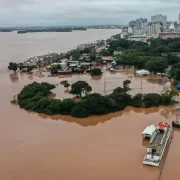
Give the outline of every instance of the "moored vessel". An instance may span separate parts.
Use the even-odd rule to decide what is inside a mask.
[[[180,109],[179,105],[176,109],[176,120],[174,121],[172,121],[172,127],[179,128],[180,128],[180,122],[178,120],[180,113]]]
[[[170,138],[171,134],[171,129],[168,123],[163,122],[159,122],[155,131],[153,135],[150,139],[149,144],[148,142],[147,152],[144,158],[143,163],[143,164],[148,165],[155,166],[159,166],[165,150],[167,146],[169,138]]]

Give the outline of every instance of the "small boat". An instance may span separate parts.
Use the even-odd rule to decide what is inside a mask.
[[[177,121],[172,121],[172,127],[179,128],[180,128],[180,123]]]
[[[178,120],[180,113],[180,107],[177,107],[176,112],[176,121],[172,121],[172,127],[179,128],[180,128],[180,122],[179,124]]]
[[[155,166],[159,166],[165,150],[166,148],[171,135],[171,129],[169,124],[164,122],[159,122],[155,131],[153,135],[150,139],[149,144],[148,142],[147,152],[144,158],[143,163],[143,164],[148,165]]]
[[[150,139],[155,132],[157,128],[157,126],[153,124],[148,126],[143,130],[142,135],[142,137],[145,139]]]

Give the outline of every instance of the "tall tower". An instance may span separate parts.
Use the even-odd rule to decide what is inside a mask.
[[[180,14],[179,12],[178,17],[177,23],[180,24]]]

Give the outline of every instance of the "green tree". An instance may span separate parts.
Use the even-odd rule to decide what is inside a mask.
[[[76,95],[80,96],[81,97],[83,92],[86,94],[92,91],[91,85],[90,87],[89,84],[87,82],[83,81],[77,81],[77,82],[71,85],[71,89],[70,93]]]
[[[105,49],[102,49],[100,53],[100,55],[105,56],[110,56],[114,53],[110,51]]]
[[[72,52],[72,56],[73,60],[79,60],[79,59],[81,55],[79,50],[75,50]]]
[[[152,57],[149,61],[146,62],[146,65],[145,65],[147,69],[151,72],[157,73],[158,72],[163,72],[168,66],[168,64],[167,59],[163,58]]]
[[[149,94],[145,94],[143,98],[144,107],[147,108],[155,106],[161,105],[161,96],[159,94],[151,93]]]
[[[125,92],[121,92],[120,94],[120,90],[118,93],[118,91],[114,91],[113,93],[109,95],[109,98],[113,100],[114,101],[116,106],[116,110],[122,110],[126,107],[132,104],[132,99],[131,95],[130,95]]]
[[[62,110],[61,109],[61,114],[70,115],[72,110],[76,105],[75,101],[71,99],[64,99],[61,106]]]
[[[180,81],[180,63],[176,63],[178,64],[174,64],[171,68],[170,72],[169,73],[171,77],[172,78],[177,81]]]
[[[33,66],[27,66],[27,72],[31,72],[34,68]]]
[[[96,93],[92,93],[94,94],[90,94],[86,96],[83,100],[83,108],[84,106],[87,110],[89,114],[105,114],[112,111],[111,101],[110,100],[107,96],[103,96],[103,95]]]
[[[102,74],[101,69],[97,68],[95,68],[91,70],[91,76],[97,76]]]
[[[168,54],[167,58],[168,60],[168,64],[171,65],[175,64],[180,62],[180,57],[177,56],[172,54]]]
[[[69,83],[65,83],[64,85],[65,89],[66,87],[68,91],[68,87],[71,85]]]
[[[97,60],[96,59],[96,54],[91,54],[90,56],[90,60],[93,61]]]
[[[64,80],[60,82],[60,84],[64,85],[68,83],[68,81],[66,80]]]
[[[137,94],[133,97],[132,104],[132,106],[140,108],[141,107],[143,107],[143,94],[139,94],[141,93]]]
[[[15,73],[17,71],[18,65],[16,63],[10,62],[8,68],[9,70],[13,70]]]
[[[89,114],[86,109],[80,101],[78,104],[77,102],[77,104],[73,109],[72,107],[71,114],[73,117],[82,118],[87,117]]]
[[[19,63],[18,66],[18,67],[21,71],[24,67],[23,63]]]
[[[129,84],[132,82],[130,80],[126,80],[124,81],[123,82],[123,87],[126,93],[127,92],[131,90],[129,87]]]

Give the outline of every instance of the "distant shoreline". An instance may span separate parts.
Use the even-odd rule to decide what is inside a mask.
[[[23,29],[16,30],[18,29],[0,29],[0,32],[10,32],[17,31],[18,34],[32,33],[41,32],[65,32],[80,31],[87,31],[87,28],[81,27],[74,27],[72,28],[37,28],[31,29],[27,28]]]

